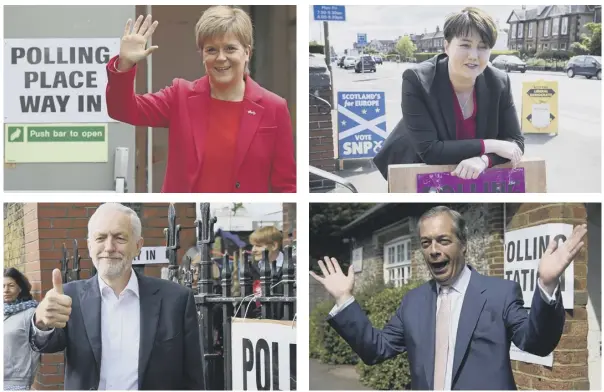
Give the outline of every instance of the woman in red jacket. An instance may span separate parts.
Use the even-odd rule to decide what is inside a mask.
[[[131,31],[132,20],[128,20],[121,42],[119,55],[111,59],[107,65],[108,83],[106,92],[108,113],[111,118],[131,125],[169,128],[168,162],[162,192],[200,193],[213,192],[223,193],[284,192],[296,192],[296,178],[291,121],[286,100],[256,84],[247,73],[253,42],[253,32],[251,20],[243,10],[228,6],[215,6],[206,10],[197,23],[195,29],[197,44],[202,56],[206,76],[192,82],[175,78],[172,85],[155,93],[137,95],[134,91],[136,64],[158,48],[154,46],[146,48],[147,41],[156,29],[158,22],[152,22],[151,15],[137,18]]]

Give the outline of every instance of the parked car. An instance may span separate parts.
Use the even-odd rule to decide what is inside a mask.
[[[376,72],[376,64],[372,56],[368,55],[365,55],[360,57],[360,59],[356,62],[355,67],[355,72],[358,73],[369,71],[372,72]]]
[[[357,61],[356,57],[350,56],[346,56],[346,57],[343,61],[343,68],[346,69],[350,68],[354,68],[355,65]]]
[[[373,56],[373,58],[376,64],[381,64],[379,65],[383,64],[383,61],[381,56]]]
[[[527,64],[516,56],[508,55],[499,55],[492,61],[492,65],[497,68],[504,70],[507,72],[516,71],[520,71],[521,73],[525,73],[527,68]]]
[[[565,67],[565,71],[568,77],[572,78],[576,75],[580,75],[584,76],[588,79],[590,79],[594,76],[596,76],[598,80],[601,80],[601,56],[580,55],[571,58],[568,62]]]
[[[337,61],[336,65],[340,67],[341,69],[344,65],[344,59],[347,57],[345,56],[341,56]]]

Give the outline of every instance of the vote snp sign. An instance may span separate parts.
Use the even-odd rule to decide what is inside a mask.
[[[231,329],[232,357],[232,390],[296,390],[296,322],[290,321],[233,318]]]
[[[551,239],[555,239],[560,247],[572,233],[573,225],[561,223],[550,223],[517,230],[508,231],[505,233],[504,246],[505,257],[504,270],[504,278],[518,282],[522,290],[525,307],[530,307],[532,302],[533,294],[537,289],[538,269],[539,263]],[[561,293],[564,309],[573,309],[574,305],[574,261],[572,261],[561,277],[559,289]]]
[[[106,65],[111,57],[119,53],[119,38],[94,38],[78,39],[74,38],[62,39],[57,38],[47,39],[4,39],[4,123],[104,123],[113,121],[107,116],[105,93],[107,81]]]
[[[338,155],[339,159],[373,158],[379,152],[387,135],[386,127],[385,96],[384,92],[338,92]]]

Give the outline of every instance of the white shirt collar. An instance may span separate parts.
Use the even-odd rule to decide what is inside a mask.
[[[277,268],[281,268],[283,264],[284,260],[284,256],[283,252],[280,251],[275,261],[276,261],[276,264]],[[258,266],[261,267],[263,263],[263,259],[258,262]],[[271,263],[269,264],[272,264],[272,260]]]
[[[127,285],[122,292],[130,291],[135,294],[140,299],[139,290],[139,285],[137,275],[131,267],[131,275]],[[101,296],[103,296],[103,291],[108,290],[113,294],[113,290],[103,280],[97,272],[97,277]]]
[[[459,275],[450,287],[454,290],[458,292],[463,295],[465,295],[471,276],[471,270],[465,263],[463,268]],[[441,285],[436,281],[437,290],[437,294],[440,293],[440,289]]]

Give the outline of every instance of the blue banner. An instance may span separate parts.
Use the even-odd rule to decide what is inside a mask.
[[[387,136],[386,123],[385,92],[338,92],[338,150],[339,159],[373,158],[381,148]]]
[[[366,45],[367,43],[367,34],[365,33],[357,33],[357,44],[360,45]]]
[[[314,21],[345,21],[346,19],[345,6],[333,5],[314,5],[313,8]]]

